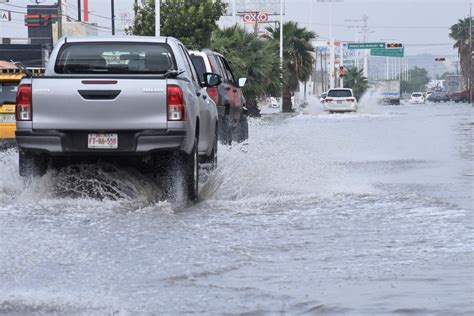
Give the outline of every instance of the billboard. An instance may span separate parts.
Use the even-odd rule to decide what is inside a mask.
[[[233,3],[236,7],[235,10],[237,14],[244,12],[265,12],[271,15],[280,14],[280,0],[224,0],[228,4],[227,9],[227,15],[232,15],[233,9]],[[285,13],[285,3],[284,1],[283,14]]]

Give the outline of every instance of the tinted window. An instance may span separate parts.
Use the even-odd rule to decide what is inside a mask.
[[[216,55],[208,55],[211,66],[214,73],[219,74],[222,78],[222,80],[225,80],[225,75],[222,67],[218,60]]]
[[[352,94],[350,90],[341,89],[338,89],[334,90],[330,90],[327,95],[327,97],[352,97]]]
[[[170,48],[167,44],[163,44],[155,43],[151,44],[110,42],[111,43],[72,43],[64,45],[60,51],[55,66],[55,72],[62,74],[162,74],[170,70],[176,69],[174,57]]]
[[[415,93],[411,95],[414,97],[419,97],[423,96],[419,93]]]
[[[198,74],[199,79],[202,81],[203,79],[203,74],[208,71],[206,71],[206,67],[205,65],[204,58],[201,56],[192,54],[191,57],[193,63]]]
[[[0,83],[0,105],[4,104],[5,103],[16,103],[16,99],[17,85],[16,83]]]
[[[221,60],[224,66],[225,70],[227,74],[228,81],[234,84],[236,83],[235,78],[229,65],[225,59],[226,58],[221,58]]]

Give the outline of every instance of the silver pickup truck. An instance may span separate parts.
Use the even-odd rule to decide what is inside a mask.
[[[43,78],[23,78],[18,89],[16,110],[17,128],[16,137],[19,148],[19,171],[21,176],[42,175],[51,167],[68,165],[72,163],[112,159],[116,162],[133,163],[143,167],[158,177],[167,176],[173,182],[169,185],[174,188],[181,183],[186,199],[195,200],[198,194],[199,162],[215,164],[217,157],[217,125],[218,119],[216,105],[207,94],[206,88],[220,84],[221,80],[217,74],[207,73],[202,83],[198,77],[187,50],[182,43],[172,37],[100,37],[72,38],[68,37],[60,40],[52,52]]]

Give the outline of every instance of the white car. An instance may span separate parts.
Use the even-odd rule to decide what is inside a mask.
[[[413,92],[411,95],[410,103],[413,104],[423,104],[425,103],[425,99],[422,93],[423,92]]]
[[[357,101],[353,94],[352,89],[344,88],[337,88],[328,90],[327,95],[325,99],[324,105],[324,109],[329,112],[342,112],[353,111],[353,112],[357,111],[358,107]]]

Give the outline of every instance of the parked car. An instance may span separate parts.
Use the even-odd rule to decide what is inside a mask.
[[[353,94],[352,89],[344,88],[337,88],[328,90],[327,95],[325,99],[324,105],[324,109],[329,112],[342,112],[353,111],[353,112],[357,111],[358,107],[357,101]]]
[[[446,92],[433,92],[427,99],[428,101],[437,103],[440,102],[446,102],[450,100],[450,98],[444,93]]]
[[[425,103],[425,99],[422,93],[423,92],[414,92],[411,94],[410,103],[415,104],[423,104]]]
[[[21,176],[42,175],[51,167],[62,166],[78,162],[108,159],[122,163],[138,165],[166,183],[165,188],[172,196],[177,192],[183,192],[186,199],[193,200],[198,197],[199,156],[211,163],[215,163],[217,156],[217,110],[215,104],[208,95],[206,88],[220,85],[220,78],[218,74],[205,73],[200,81],[187,50],[182,43],[171,37],[114,37],[61,38],[52,52],[43,77],[22,79],[16,96],[17,141],[19,148],[19,171]]]
[[[320,99],[319,100],[321,104],[323,104],[325,100],[325,99],[327,96],[327,92],[323,92],[320,96]]]
[[[464,90],[455,92],[452,95],[451,93],[451,98],[454,102],[458,103],[459,102],[469,102],[469,90],[467,89]]]
[[[211,87],[207,89],[210,96],[215,102],[218,108],[219,120],[218,128],[220,141],[224,144],[230,144],[234,141],[239,142],[245,141],[248,137],[248,124],[246,102],[241,88],[246,84],[246,78],[242,78],[236,79],[229,63],[223,55],[210,50],[205,50],[201,51],[191,51],[190,54],[199,76],[202,80],[204,74],[211,72],[221,75],[222,83],[216,87]]]

